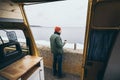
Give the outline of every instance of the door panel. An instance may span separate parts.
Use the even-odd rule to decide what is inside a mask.
[[[88,31],[85,36],[87,40],[86,41],[84,46],[86,46],[84,50],[84,59],[86,60],[82,62],[85,63],[84,68],[84,76],[81,77],[85,77],[81,80],[103,80],[104,75],[106,67],[108,63],[109,57],[110,59],[111,52],[117,36],[118,34],[118,28],[120,31],[120,0],[89,0],[89,2],[90,6],[88,6],[88,10],[87,21],[86,31]],[[109,73],[111,66],[110,68],[108,67],[109,70],[107,70],[106,75],[104,80],[106,80],[107,77],[108,79],[108,74],[111,77]],[[92,29],[94,31],[96,32],[93,34],[91,34]],[[110,79],[113,80],[119,80],[117,79]],[[120,71],[116,71],[116,73],[118,72]],[[116,74],[118,75],[120,74]],[[116,76],[118,77],[120,76]]]

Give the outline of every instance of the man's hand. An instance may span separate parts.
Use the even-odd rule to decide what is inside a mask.
[[[68,43],[67,42],[67,40],[64,40],[64,44]]]

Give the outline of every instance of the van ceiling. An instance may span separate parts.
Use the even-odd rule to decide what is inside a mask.
[[[42,3],[47,2],[60,1],[64,1],[62,0],[10,0],[17,3],[24,3],[37,2],[41,2]]]

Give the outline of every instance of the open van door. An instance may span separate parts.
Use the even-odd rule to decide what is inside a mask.
[[[85,36],[85,40],[83,56],[84,56],[83,61],[83,71],[82,80],[120,80],[120,75],[119,77],[120,71],[120,70],[118,66],[120,66],[120,63],[118,62],[120,59],[119,51],[118,46],[120,47],[119,43],[120,39],[119,37],[120,31],[120,0],[89,0],[88,12],[87,19],[86,32]]]

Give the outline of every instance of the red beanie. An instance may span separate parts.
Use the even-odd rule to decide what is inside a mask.
[[[55,32],[58,32],[62,29],[58,26],[55,27]]]

